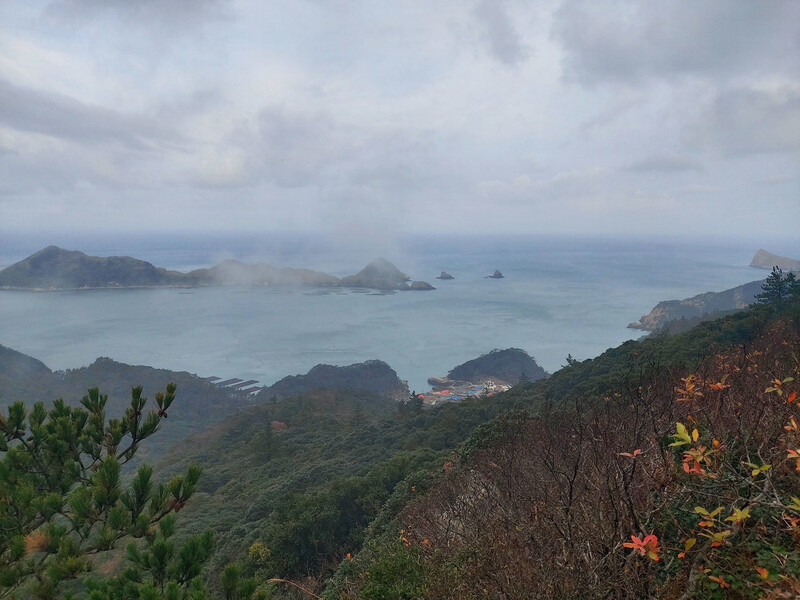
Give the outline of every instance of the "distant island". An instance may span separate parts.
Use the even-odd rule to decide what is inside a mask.
[[[499,279],[504,278],[504,275],[499,270],[495,270],[493,274],[488,276],[486,276],[486,278],[490,278]]]
[[[800,271],[800,260],[793,259],[773,254],[763,249],[759,249],[753,258],[749,266],[769,270],[776,266],[785,271]]]
[[[186,273],[160,268],[140,259],[119,256],[105,257],[90,256],[78,251],[65,250],[54,246],[50,246],[0,271],[0,289],[51,291],[58,290],[159,287],[188,287],[242,285],[289,287],[338,287],[386,290],[430,290],[434,288],[425,281],[408,282],[410,278],[385,259],[377,258],[358,273],[341,279],[332,275],[307,269],[277,268],[267,264],[247,264],[229,259],[207,269],[199,269]]]
[[[454,277],[448,273],[444,271],[442,271],[440,275],[436,277],[436,279],[445,280],[450,280],[454,279]]]

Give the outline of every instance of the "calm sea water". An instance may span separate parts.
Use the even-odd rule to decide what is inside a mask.
[[[236,377],[270,384],[284,376],[305,372],[317,363],[344,365],[373,358],[386,360],[413,389],[427,390],[426,377],[445,374],[453,366],[495,348],[517,347],[525,349],[548,371],[559,369],[568,353],[581,360],[641,334],[625,327],[661,300],[686,297],[709,290],[720,290],[765,277],[767,272],[746,267],[759,245],[757,241],[717,240],[687,243],[670,240],[465,236],[451,235],[412,237],[391,242],[333,239],[323,236],[270,235],[258,236],[118,236],[35,239],[7,235],[0,244],[0,269],[51,243],[95,255],[132,255],[168,268],[184,270],[211,265],[225,258],[267,262],[280,267],[307,267],[341,276],[354,273],[379,254],[413,277],[431,282],[438,290],[381,295],[352,292],[277,291],[261,288],[103,290],[45,293],[0,291],[0,343],[40,359],[53,369],[79,368],[104,355],[123,362],[189,371],[204,376]],[[800,257],[800,241],[767,246],[772,251]],[[455,276],[453,282],[434,279],[443,269]],[[503,271],[505,280],[485,279],[496,269]]]

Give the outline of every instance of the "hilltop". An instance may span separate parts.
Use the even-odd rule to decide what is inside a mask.
[[[108,395],[108,414],[121,414],[131,403],[131,386],[140,385],[144,388],[144,395],[152,400],[154,394],[164,389],[169,382],[176,383],[182,400],[174,404],[161,433],[153,438],[144,451],[150,458],[160,455],[168,446],[192,432],[199,431],[232,415],[249,404],[248,396],[212,385],[205,379],[189,373],[121,363],[108,358],[98,358],[91,365],[64,371],[53,371],[41,361],[0,345],[0,407],[4,408],[16,401],[23,401],[29,408],[36,402],[42,402],[49,407],[56,398],[70,399],[75,404],[93,387],[99,387],[101,393]]]
[[[341,285],[347,287],[366,288],[384,290],[430,290],[435,289],[426,282],[416,281],[409,284],[411,278],[388,261],[382,258],[376,258],[356,274],[342,278]]]
[[[257,399],[263,401],[274,398],[281,399],[303,393],[318,388],[349,390],[361,390],[374,393],[397,400],[406,400],[409,394],[407,385],[399,379],[396,372],[385,362],[378,360],[369,360],[364,362],[341,367],[322,364],[316,365],[304,375],[287,376],[258,393]]]
[[[90,256],[78,251],[68,251],[52,245],[0,271],[0,288],[19,289],[37,289],[41,290],[118,287],[151,287],[195,285],[199,283],[186,274],[156,267],[148,262],[129,257],[100,257]]]
[[[497,349],[466,362],[451,369],[445,377],[429,377],[428,383],[438,389],[455,387],[467,384],[479,385],[489,381],[499,384],[516,385],[522,377],[534,382],[547,376],[546,371],[536,363],[535,359],[523,350],[515,348],[501,350]]]

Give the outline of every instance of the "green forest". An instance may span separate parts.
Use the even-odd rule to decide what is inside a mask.
[[[623,344],[587,361],[574,360],[546,379],[520,382],[505,393],[427,408],[416,397],[402,403],[365,390],[318,389],[242,408],[225,419],[212,418],[224,400],[207,403],[196,415],[207,427],[183,439],[170,432],[170,415],[179,410],[187,390],[168,382],[159,391],[132,387],[128,405],[110,405],[102,387],[46,405],[9,397],[0,426],[0,597],[170,600],[286,598],[364,599],[466,598],[633,599],[794,598],[800,596],[800,288],[793,276],[775,269],[753,307],[701,323],[682,333],[665,331]],[[175,442],[146,461],[148,445],[161,438]]]

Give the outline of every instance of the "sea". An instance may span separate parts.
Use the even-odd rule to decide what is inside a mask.
[[[353,274],[379,255],[415,279],[430,282],[437,290],[389,293],[355,290],[274,289],[262,287],[227,287],[184,289],[118,289],[47,292],[0,291],[0,343],[39,359],[55,370],[78,368],[104,357],[131,364],[185,371],[204,377],[252,379],[268,386],[284,376],[304,373],[317,364],[346,365],[376,358],[386,362],[416,391],[428,390],[427,377],[444,375],[456,365],[495,349],[522,348],[550,373],[566,364],[566,356],[588,359],[643,333],[626,327],[662,300],[683,298],[707,291],[718,291],[766,277],[768,272],[747,266],[759,247],[785,256],[800,257],[800,240],[724,238],[658,238],[634,235],[593,237],[456,233],[396,236],[373,236],[275,232],[236,234],[23,234],[11,232],[0,239],[0,270],[50,244],[99,256],[124,255],[146,260],[157,266],[183,271],[210,266],[226,258],[323,271],[339,276]],[[443,270],[455,277],[448,281],[435,279]],[[502,271],[503,279],[486,278],[496,270]]]

